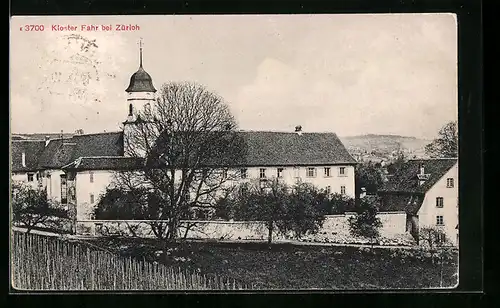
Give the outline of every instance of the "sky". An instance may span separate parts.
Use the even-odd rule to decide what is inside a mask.
[[[164,83],[174,81],[195,81],[223,97],[230,107],[242,130],[292,131],[297,124],[306,132],[334,132],[341,136],[368,134],[393,134],[429,139],[436,137],[438,130],[446,123],[457,119],[458,106],[457,71],[457,24],[454,14],[409,14],[319,15],[285,15],[79,16],[11,17],[10,56],[10,93],[11,131],[17,133],[74,131],[81,128],[87,133],[118,130],[127,115],[126,89],[131,76],[139,67],[139,39],[143,41],[143,67],[150,74],[157,89]],[[52,31],[52,25],[75,25],[76,31]],[[139,26],[135,31],[115,31],[116,24]],[[26,25],[44,25],[43,31],[26,31]],[[97,25],[99,31],[81,31],[81,25]],[[101,31],[102,25],[113,25],[113,31]],[[84,41],[91,41],[86,52],[81,50]]]

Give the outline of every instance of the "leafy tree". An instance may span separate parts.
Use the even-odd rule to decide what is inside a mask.
[[[320,191],[310,184],[302,183],[298,183],[293,186],[290,194],[286,197],[285,210],[282,217],[276,221],[279,230],[284,234],[291,232],[296,239],[298,239],[308,233],[316,234],[322,226],[325,218],[325,208],[330,202],[328,196],[324,191]]]
[[[34,189],[30,186],[13,182],[11,190],[11,196],[12,220],[14,224],[18,224],[25,227],[28,234],[36,227],[45,223],[49,219],[53,217],[58,217],[63,218],[67,216],[67,212],[55,202],[48,200],[46,191],[42,190]]]
[[[408,159],[407,158],[407,157],[403,151],[398,151],[398,153],[396,153],[395,158],[390,161],[386,166],[386,168],[387,172],[391,175],[397,173]]]
[[[359,195],[361,193],[361,189],[363,186],[366,190],[367,194],[375,194],[378,190],[383,184],[383,176],[382,169],[380,165],[376,165],[370,162],[359,164],[356,168],[355,180],[356,190],[356,195]]]
[[[447,123],[441,128],[438,133],[438,137],[425,147],[425,151],[427,155],[433,158],[447,158],[458,157],[458,125],[457,121]]]
[[[368,196],[365,198],[361,199],[355,216],[349,218],[349,225],[351,234],[355,236],[359,236],[363,237],[368,238],[374,243],[376,239],[380,236],[379,229],[382,225],[381,221],[377,216],[380,203],[379,197],[373,196]]]
[[[328,201],[325,205],[324,212],[328,215],[339,215],[343,214],[347,211],[354,211],[355,200],[349,196],[337,193],[333,193],[328,197]]]
[[[236,186],[232,193],[218,200],[217,205],[220,208],[215,213],[223,213],[224,217],[241,221],[264,221],[268,236],[268,244],[272,242],[275,231],[284,234],[292,233],[294,237],[298,238],[308,232],[315,233],[321,228],[324,220],[325,211],[328,207],[329,199],[327,194],[307,184],[299,183],[289,186],[274,178],[264,182],[257,181],[242,183]]]

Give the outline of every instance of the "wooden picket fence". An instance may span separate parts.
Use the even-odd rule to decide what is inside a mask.
[[[124,257],[106,251],[90,248],[82,243],[65,241],[60,239],[14,231],[11,240],[11,274],[13,287],[19,290],[242,290],[250,288],[234,280],[188,272],[177,268],[168,267],[161,264],[138,260],[131,257]]]

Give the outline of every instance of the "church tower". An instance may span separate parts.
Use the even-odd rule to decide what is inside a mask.
[[[139,44],[140,58],[139,69],[131,76],[129,86],[125,91],[127,92],[127,109],[128,113],[126,121],[123,122],[124,138],[124,144],[125,156],[128,156],[127,151],[132,144],[130,136],[132,129],[134,125],[144,125],[147,119],[142,119],[139,115],[144,111],[154,106],[156,89],[154,88],[151,76],[143,69],[143,57],[142,38]]]

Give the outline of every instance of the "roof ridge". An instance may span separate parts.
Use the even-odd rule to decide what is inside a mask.
[[[92,133],[76,134],[71,137],[87,136],[92,135],[100,135],[111,134],[122,133],[122,131],[118,130],[119,131],[105,132]]]
[[[114,158],[141,158],[139,157],[135,157],[119,156],[82,156],[78,158],[85,159],[92,159],[97,158],[97,159]]]
[[[445,158],[422,158],[410,159],[407,161],[415,161],[430,160],[428,161],[435,160],[456,160],[459,158],[457,157],[447,157]]]
[[[23,140],[15,139],[11,139],[11,142],[27,142],[25,141],[32,142],[37,142],[44,143],[45,141],[45,140],[29,139],[21,139]]]
[[[246,133],[244,132],[259,133],[274,133],[293,134],[297,134],[297,132],[293,131],[283,131],[263,130],[239,130],[236,132]],[[338,135],[334,132],[327,132],[307,131],[302,131],[301,133],[302,135],[307,134],[332,134],[337,136]]]

